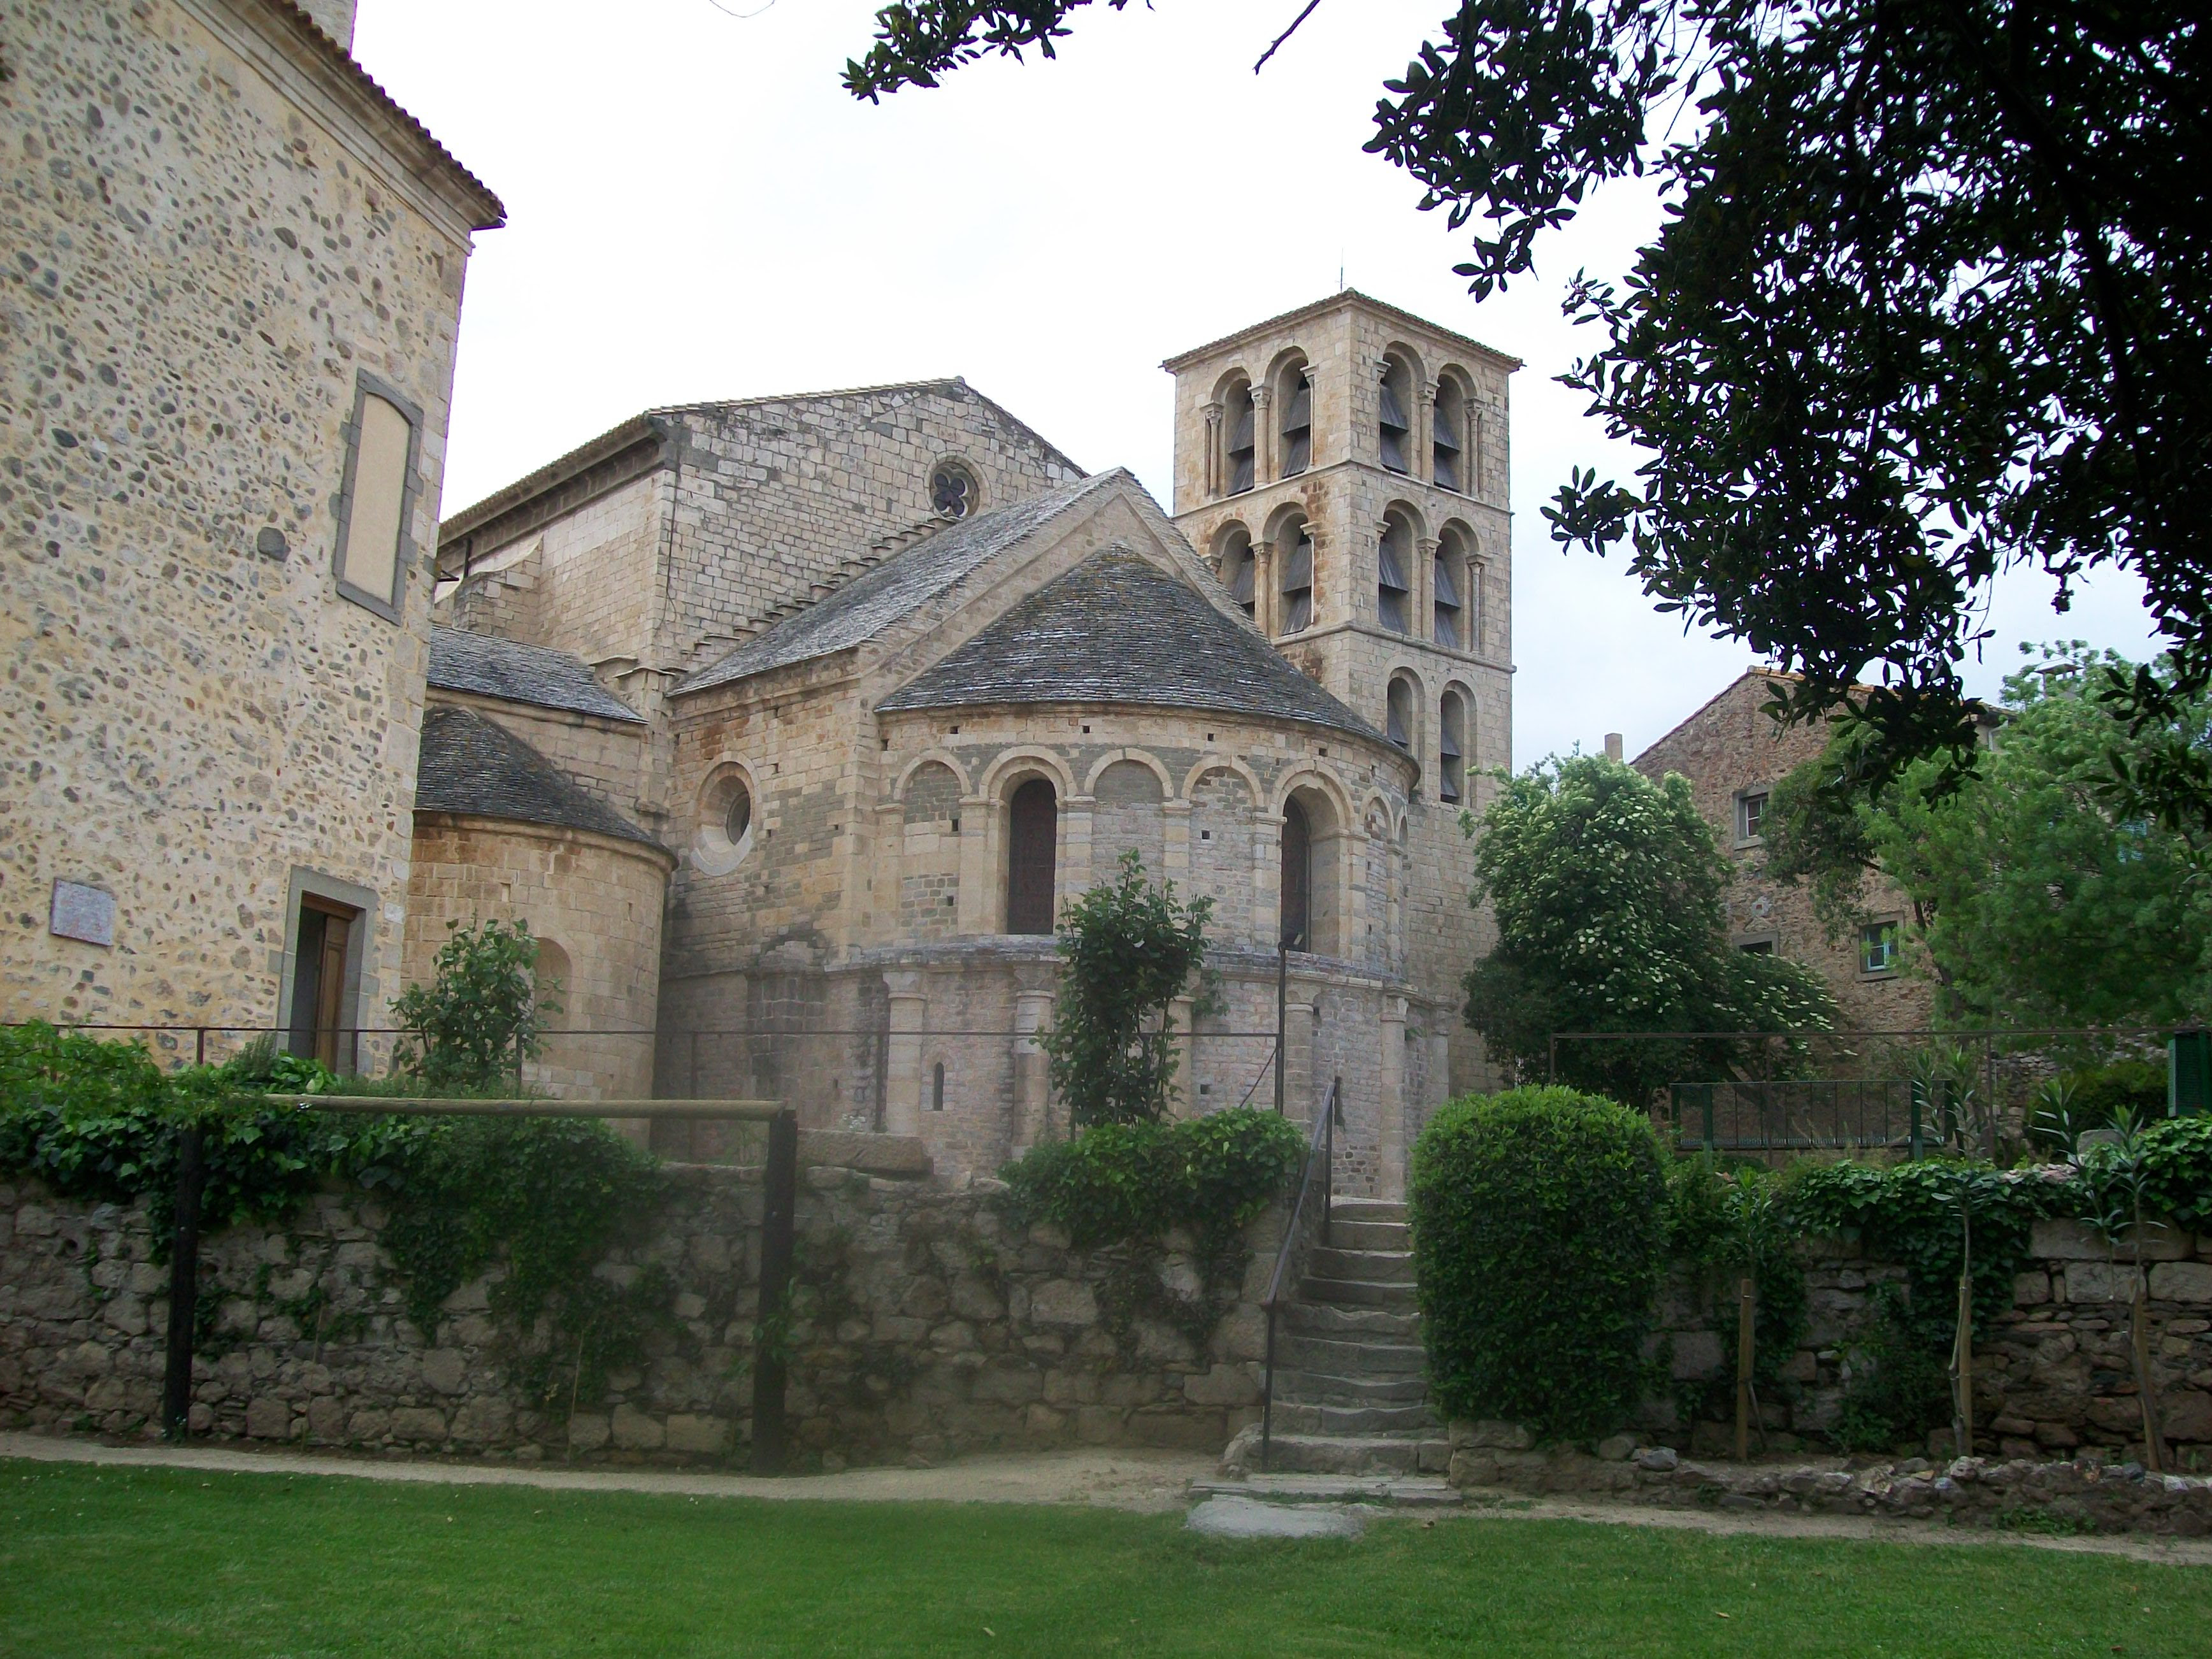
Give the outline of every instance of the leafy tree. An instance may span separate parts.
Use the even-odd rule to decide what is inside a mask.
[[[1171,881],[1156,886],[1147,878],[1140,857],[1133,850],[1122,854],[1116,879],[1095,885],[1072,903],[1058,930],[1058,951],[1065,963],[1054,1024],[1042,1037],[1053,1089],[1068,1103],[1073,1128],[1104,1123],[1158,1122],[1165,1115],[1177,1057],[1167,1020],[1169,1004],[1204,975],[1212,899],[1180,902]]]
[[[433,983],[410,987],[392,1004],[395,1018],[407,1034],[395,1056],[395,1067],[431,1089],[485,1090],[513,1081],[522,1060],[542,1053],[542,1036],[550,1016],[558,1012],[558,985],[539,981],[534,975],[538,949],[526,924],[492,919],[470,928],[449,922],[449,937],[436,955]]]
[[[1494,1054],[1532,1069],[1546,1066],[1553,1032],[1788,1032],[1832,1028],[1834,1004],[1820,977],[1799,964],[1729,947],[1723,899],[1730,872],[1682,777],[1671,775],[1659,785],[1617,761],[1581,756],[1549,761],[1510,778],[1480,818],[1462,815],[1477,841],[1475,902],[1494,902],[1499,937],[1495,951],[1466,975],[1466,1018]],[[1767,1045],[1757,1037],[1559,1044],[1558,1081],[1640,1106],[1660,1086],[1690,1077],[1740,1074]]]
[[[1464,274],[1479,297],[1530,270],[1540,233],[1569,222],[1593,186],[1634,173],[1656,174],[1668,216],[1623,283],[1577,278],[1567,307],[1601,343],[1565,377],[1612,433],[1649,452],[1636,488],[1578,472],[1546,513],[1559,541],[1628,556],[1650,594],[1805,676],[1785,696],[1795,719],[1855,706],[1873,735],[1852,758],[1886,778],[1916,755],[1968,752],[1974,730],[1955,669],[1978,635],[1974,600],[2005,566],[2032,562],[2058,577],[2061,611],[2082,573],[2110,565],[2142,577],[2152,616],[2177,646],[2167,672],[2102,676],[2102,692],[2132,725],[2172,732],[2175,709],[2212,684],[2212,629],[2203,599],[2212,562],[2212,387],[2203,343],[2212,332],[2212,226],[2202,182],[2212,167],[2211,33],[2187,0],[1459,0],[1377,106],[1370,143],[1426,186],[1422,206],[1480,226]],[[1052,52],[1084,0],[923,0],[883,8],[872,50],[844,71],[854,95],[874,99],[989,53]],[[2168,823],[2212,821],[2212,751],[2201,739],[2154,746],[2113,787]]]
[[[1966,1023],[2069,1027],[2166,1023],[2212,1012],[2212,964],[2206,951],[2212,902],[2196,840],[2113,804],[2105,781],[2162,734],[2137,735],[2118,709],[2085,690],[2099,674],[2132,675],[2132,665],[2078,645],[2045,650],[2041,665],[2008,678],[2002,697],[2007,714],[1995,744],[1962,782],[1946,778],[1939,763],[1923,760],[1887,784],[1850,796],[1826,787],[1850,772],[1847,753],[1866,736],[1850,724],[1839,727],[1821,757],[1798,768],[1771,792],[1765,827],[1770,873],[1808,883],[1823,921],[1837,933],[1856,924],[1861,883],[1870,873],[1893,880],[1911,901],[1911,935],[1923,948],[1943,1017]],[[2181,702],[2181,720],[2197,731],[2212,723],[2212,697]]]

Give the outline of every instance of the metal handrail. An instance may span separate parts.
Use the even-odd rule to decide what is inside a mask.
[[[1276,1320],[1286,1277],[1290,1274],[1301,1233],[1301,1223],[1318,1152],[1322,1176],[1322,1237],[1325,1248],[1330,1238],[1333,1182],[1334,1127],[1340,1112],[1341,1079],[1335,1079],[1310,1135],[1263,1305],[1267,1318],[1261,1453],[1261,1471],[1268,1472],[1272,1447],[1272,1413],[1275,1364]]]

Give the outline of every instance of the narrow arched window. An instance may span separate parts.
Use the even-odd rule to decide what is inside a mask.
[[[1456,492],[1463,491],[1463,434],[1465,430],[1465,399],[1455,380],[1447,377],[1440,381],[1434,406],[1432,441],[1433,481],[1437,487]]]
[[[1281,572],[1282,631],[1297,632],[1310,626],[1313,621],[1314,546],[1309,528],[1302,519],[1285,529],[1278,545],[1285,550],[1280,557]]]
[[[1310,932],[1312,881],[1312,848],[1310,820],[1304,806],[1293,797],[1285,805],[1280,855],[1281,940],[1288,949],[1310,950]]]
[[[1256,562],[1249,535],[1241,526],[1232,526],[1223,534],[1216,572],[1226,590],[1249,618],[1256,617]]]
[[[1449,648],[1462,648],[1464,642],[1462,631],[1462,605],[1459,580],[1459,558],[1455,542],[1449,538],[1440,544],[1433,565],[1434,638],[1437,643]]]
[[[1006,903],[1006,932],[1012,934],[1048,935],[1053,933],[1056,848],[1056,797],[1050,781],[1035,777],[1020,785],[1010,802]]]
[[[1255,406],[1249,386],[1241,381],[1232,388],[1224,402],[1224,428],[1226,433],[1226,494],[1234,495],[1250,490],[1256,483]]]
[[[1281,476],[1287,478],[1302,473],[1310,466],[1313,393],[1310,377],[1301,370],[1285,379],[1281,422],[1282,458]]]
[[[1440,710],[1440,731],[1438,796],[1443,802],[1455,804],[1462,800],[1467,765],[1465,756],[1466,708],[1464,700],[1455,690],[1444,694]]]
[[[1410,536],[1405,520],[1394,514],[1385,519],[1378,541],[1376,582],[1378,618],[1382,627],[1402,635],[1409,631],[1408,605],[1411,584],[1407,573],[1412,567],[1409,554]]]
[[[945,1067],[943,1060],[936,1061],[933,1069],[930,1110],[940,1113],[945,1109]]]
[[[1382,465],[1395,472],[1410,472],[1409,453],[1411,426],[1408,412],[1412,400],[1411,374],[1402,361],[1394,356],[1383,360],[1379,395],[1378,425]]]
[[[1410,756],[1414,752],[1414,721],[1413,689],[1410,682],[1401,677],[1390,681],[1386,696],[1386,735],[1391,743]]]

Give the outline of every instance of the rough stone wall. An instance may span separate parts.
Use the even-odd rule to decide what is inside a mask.
[[[439,813],[416,814],[412,868],[407,897],[405,983],[427,983],[434,977],[434,959],[451,926],[493,919],[526,921],[535,937],[553,942],[568,960],[556,1028],[606,1033],[653,1030],[656,1019],[667,856],[638,843],[550,826]],[[653,1092],[654,1052],[650,1036],[549,1036],[544,1055],[527,1066],[525,1080],[557,1094],[587,1098],[636,1098]]]
[[[0,235],[9,246],[0,320],[0,1018],[268,1025],[276,1020],[295,867],[373,892],[357,1015],[372,1018],[397,987],[428,632],[428,583],[410,573],[397,625],[337,595],[333,567],[336,513],[359,370],[371,370],[422,410],[419,489],[409,532],[417,556],[434,544],[453,343],[469,238],[465,219],[293,58],[255,40],[257,8],[154,3],[126,9],[34,3],[10,9],[9,77],[0,88]],[[112,949],[49,935],[49,894],[57,878],[101,888],[115,900]]]
[[[1771,696],[1771,677],[1752,670],[1636,758],[1635,768],[1656,781],[1674,771],[1690,781],[1698,809],[1711,824],[1735,872],[1727,902],[1731,936],[1739,943],[1771,942],[1776,954],[1820,973],[1838,1004],[1840,1030],[1925,1030],[1931,1022],[1934,984],[1910,969],[1925,957],[1915,951],[1903,957],[1906,968],[1875,976],[1863,974],[1856,932],[1832,940],[1814,915],[1808,890],[1768,875],[1764,843],[1739,838],[1736,801],[1743,792],[1768,789],[1797,765],[1817,756],[1826,740],[1825,726],[1779,727],[1762,709]],[[1910,918],[1910,905],[1895,884],[1870,876],[1861,890],[1861,914],[1866,921]]]
[[[669,590],[674,600],[661,647],[672,658],[690,656],[704,639],[744,637],[765,611],[787,599],[798,598],[881,538],[933,520],[930,475],[941,459],[961,461],[981,486],[981,512],[1083,476],[1059,451],[963,382],[951,381],[684,409],[670,414],[680,425]],[[711,648],[684,665],[703,666],[720,652]]]
[[[1270,1223],[1255,1227],[1252,1258],[1202,1340],[1148,1311],[1117,1322],[1111,1310],[1146,1273],[1169,1293],[1195,1297],[1200,1279],[1186,1246],[1134,1269],[1120,1253],[1073,1251],[1048,1229],[1011,1227],[985,1194],[816,1167],[801,1181],[788,1413],[801,1456],[825,1465],[921,1459],[1002,1448],[1130,1443],[1217,1450],[1256,1414],[1266,1326],[1258,1305],[1275,1252]],[[195,1433],[320,1446],[665,1464],[740,1459],[749,1441],[761,1192],[757,1170],[672,1170],[670,1198],[649,1238],[599,1269],[623,1283],[656,1265],[673,1278],[672,1321],[650,1335],[644,1364],[611,1375],[605,1399],[549,1407],[515,1383],[514,1336],[491,1314],[489,1280],[478,1279],[449,1298],[434,1334],[416,1329],[377,1234],[384,1218],[372,1200],[355,1190],[326,1190],[282,1228],[234,1227],[204,1242],[201,1282],[215,1308],[215,1333],[197,1362],[191,1419]],[[29,1182],[0,1184],[0,1424],[50,1432],[145,1433],[158,1413],[167,1318],[167,1267],[155,1265],[143,1212],[60,1201]]]
[[[1443,699],[1455,689],[1468,705],[1462,765],[1473,769],[1510,768],[1511,580],[1509,497],[1510,367],[1438,331],[1416,326],[1352,296],[1238,336],[1192,360],[1176,360],[1176,524],[1196,549],[1211,555],[1233,527],[1249,534],[1255,550],[1258,620],[1291,660],[1382,728],[1392,680],[1409,680],[1415,717],[1407,736],[1422,777],[1404,823],[1410,877],[1400,920],[1407,975],[1431,1001],[1455,1004],[1459,979],[1494,939],[1489,915],[1469,908],[1474,848],[1459,825],[1462,805],[1480,812],[1496,786],[1483,777],[1466,781],[1458,804],[1439,800]],[[1210,468],[1207,409],[1226,382],[1241,375],[1279,399],[1285,362],[1303,356],[1313,383],[1313,462],[1307,472],[1285,478],[1268,427],[1280,423],[1279,405],[1261,416],[1255,489],[1230,496],[1218,461]],[[1478,466],[1469,431],[1468,489],[1438,484],[1432,463],[1433,409],[1422,392],[1445,376],[1464,386],[1482,434]],[[1287,635],[1279,600],[1281,525],[1302,514],[1314,540],[1314,617],[1309,628]],[[1408,366],[1413,393],[1407,474],[1382,467],[1378,428],[1380,368],[1393,352]],[[1473,555],[1461,618],[1474,629],[1463,647],[1434,637],[1434,549],[1449,534]],[[1386,513],[1396,513],[1407,526],[1407,632],[1385,627],[1377,603],[1377,544]],[[1454,1030],[1446,1036],[1452,1089],[1462,1091],[1492,1082],[1473,1034]]]
[[[2009,1459],[2110,1453],[2116,1462],[2142,1458],[2141,1424],[2127,1346],[2128,1266],[2114,1268],[2106,1247],[2074,1222],[2037,1223],[2030,1256],[2015,1279],[2014,1305],[1975,1353],[1977,1451]],[[1789,1452],[1833,1430],[1850,1382],[1854,1346],[1865,1335],[1875,1289],[1903,1279],[1900,1268],[1866,1255],[1852,1240],[1820,1241],[1806,1256],[1810,1321],[1803,1343],[1785,1365],[1778,1397],[1761,1401],[1768,1445]],[[2147,1250],[2154,1370],[2164,1432],[2185,1466],[2212,1467],[2212,1242],[2169,1226]],[[1716,1322],[1698,1286],[1678,1276],[1662,1298],[1655,1355],[1667,1357],[1679,1398],[1646,1402],[1638,1423],[1697,1454],[1720,1455],[1731,1443],[1735,1331],[1733,1303]],[[1681,1415],[1679,1401],[1711,1387],[1717,1408],[1710,1417]],[[1953,1448],[1948,1429],[1930,1437],[1932,1449]]]

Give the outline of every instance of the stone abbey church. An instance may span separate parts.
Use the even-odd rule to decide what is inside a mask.
[[[1272,1097],[1279,943],[1286,940],[1285,1103],[1304,1118],[1340,1083],[1340,1187],[1392,1192],[1428,1109],[1484,1078],[1457,982],[1486,944],[1460,815],[1510,754],[1508,356],[1347,291],[1175,356],[1174,501],[1163,507],[1124,470],[1091,472],[960,380],[651,410],[440,524],[439,485],[463,270],[473,236],[503,222],[499,202],[358,70],[344,0],[161,0],[123,18],[76,14],[21,47],[16,81],[3,88],[13,222],[50,265],[8,270],[6,635],[0,701],[0,1018],[276,1031],[295,1048],[373,1067],[398,988],[426,978],[449,923],[495,916],[528,923],[562,1012],[534,1082],[597,1097],[775,1093],[810,1124],[920,1136],[941,1173],[976,1172],[1060,1132],[1036,1033],[1054,1018],[1056,916],[1126,854],[1213,907],[1213,992],[1176,1009],[1186,1113]],[[113,82],[119,59],[139,97],[89,121],[76,88]]]

